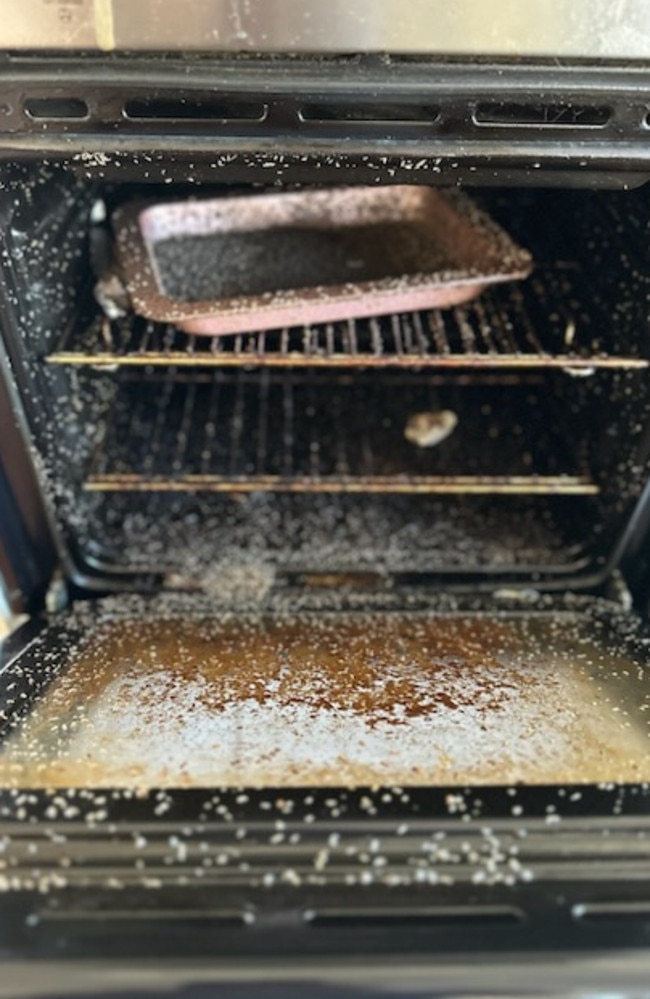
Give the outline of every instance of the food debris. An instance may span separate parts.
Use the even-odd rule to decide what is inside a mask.
[[[452,410],[443,410],[438,412],[433,411],[416,413],[409,418],[404,431],[406,440],[423,448],[430,448],[436,446],[450,436],[458,424],[458,417]]]

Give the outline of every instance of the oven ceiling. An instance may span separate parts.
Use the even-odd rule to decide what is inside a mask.
[[[29,0],[0,0],[0,49],[194,50],[217,51],[322,53],[385,52],[401,54],[632,59],[650,58],[650,4],[645,0],[507,0],[186,0],[182,3],[162,0]]]

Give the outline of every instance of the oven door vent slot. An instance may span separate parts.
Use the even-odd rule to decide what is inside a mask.
[[[440,107],[406,103],[391,104],[375,102],[358,102],[351,103],[317,103],[303,105],[299,112],[301,122],[329,123],[382,124],[414,126],[418,124],[425,125],[433,124],[440,118]]]
[[[493,125],[509,127],[562,128],[601,128],[608,124],[612,116],[611,110],[606,107],[581,104],[559,104],[512,102],[487,102],[478,104],[473,118],[477,125]]]
[[[252,101],[221,99],[210,96],[191,96],[184,97],[151,97],[137,98],[127,101],[123,107],[123,115],[125,119],[136,122],[140,121],[147,122],[157,121],[168,122],[199,121],[214,122],[263,121],[267,113],[267,107],[264,103]]]
[[[650,924],[650,899],[638,901],[603,902],[591,902],[573,905],[572,916],[576,921],[595,924],[620,923],[640,923]]]
[[[89,108],[86,101],[76,97],[35,97],[25,100],[23,107],[26,115],[34,121],[50,121],[85,120],[89,118]]]
[[[313,927],[344,928],[353,928],[364,924],[369,927],[384,928],[394,927],[397,929],[405,927],[439,929],[449,927],[458,927],[477,928],[487,926],[504,926],[521,924],[524,920],[524,913],[515,907],[499,906],[466,906],[400,907],[384,906],[361,908],[346,906],[339,909],[324,908],[305,913],[306,922]]]

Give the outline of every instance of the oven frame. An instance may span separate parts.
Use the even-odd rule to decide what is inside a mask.
[[[179,182],[213,178],[216,167],[223,183],[237,182],[244,172],[248,183],[282,181],[334,183],[350,178],[354,183],[466,183],[479,185],[632,187],[650,179],[649,113],[650,109],[650,67],[644,62],[528,60],[417,57],[341,56],[318,60],[309,57],[204,55],[113,54],[63,55],[7,52],[0,61],[0,158],[17,161],[37,158],[63,164],[85,177],[136,179],[146,170],[148,181]],[[224,121],[186,117],[131,119],[124,114],[125,101],[147,97],[166,100],[182,92],[187,100],[211,93],[233,102],[256,99],[266,107],[261,119]],[[434,103],[440,112],[433,123],[400,121],[398,116],[375,122],[305,120],[302,105],[330,103],[343,112],[360,102],[384,108]],[[481,103],[512,102],[524,120],[481,122],[476,119]],[[26,109],[33,100],[81,102],[71,117],[46,111],[36,118]],[[603,124],[583,126],[578,110],[606,105],[611,113]],[[539,108],[575,110],[576,119],[544,121]],[[526,108],[535,115],[526,123]]]
[[[580,887],[560,863],[554,880],[519,890],[531,923],[514,942],[512,925],[484,928],[468,942],[467,926],[431,927],[426,918],[419,928],[408,918],[370,929],[365,925],[316,935],[295,916],[310,903],[295,897],[290,881],[251,934],[244,919],[232,927],[215,911],[213,919],[187,919],[191,906],[172,892],[126,890],[117,908],[103,879],[113,878],[134,823],[154,837],[168,837],[155,794],[111,805],[111,824],[93,826],[90,804],[80,791],[69,801],[80,810],[82,822],[51,815],[51,795],[34,793],[16,810],[15,795],[0,795],[0,834],[13,840],[24,886],[0,895],[1,957],[16,960],[27,957],[106,959],[200,959],[240,960],[232,974],[240,975],[242,960],[278,958],[326,979],[333,957],[348,959],[351,980],[373,987],[391,980],[383,962],[390,953],[393,973],[400,963],[418,987],[430,989],[432,973],[453,985],[500,979],[506,966],[513,990],[521,989],[521,975],[565,988],[599,961],[595,982],[647,981],[649,851],[639,857],[638,844],[650,836],[649,788],[592,789],[574,807],[563,795],[561,836],[542,813],[534,817],[549,847],[580,838],[589,861],[607,818],[613,829],[603,848],[600,880]],[[341,66],[334,63],[324,79],[310,63],[198,60],[191,87],[230,87],[230,92],[269,91],[274,79],[282,81],[277,117],[266,135],[161,134],[119,135],[102,109],[129,86],[177,89],[183,61],[133,58],[9,57],[0,69],[0,98],[21,109],[26,94],[49,89],[55,76],[60,90],[96,100],[97,117],[88,128],[35,126],[13,109],[0,133],[0,156],[7,161],[47,159],[98,180],[138,177],[140,153],[154,152],[153,173],[160,177],[166,156],[175,160],[172,179],[186,176],[188,163],[197,163],[196,176],[208,175],[217,150],[225,179],[235,179],[245,163],[251,179],[311,180],[355,170],[355,180],[431,181],[429,163],[437,162],[436,180],[499,184],[633,186],[650,180],[650,148],[641,123],[650,108],[650,70],[645,68],[473,65],[406,63],[400,69],[398,96],[429,93],[432,77],[438,90],[465,88],[468,94],[503,93],[505,78],[511,95],[528,103],[551,90],[555,102],[614,92],[619,107],[635,109],[627,118],[621,112],[607,137],[590,140],[572,130],[543,139],[529,134],[505,146],[502,139],[471,137],[464,102],[457,129],[423,139],[397,136],[389,145],[378,135],[352,140],[346,159],[318,174],[318,159],[339,154],[340,133],[305,138],[286,115],[296,89],[310,85],[314,92],[380,93],[383,100],[397,91],[375,59],[362,60],[338,83]],[[0,436],[0,566],[12,592],[14,606],[35,612],[42,604],[56,564],[53,524],[43,506],[28,452],[10,357],[0,348],[0,413],[9,413]],[[25,887],[32,867],[30,845],[53,846],[53,864],[65,859],[68,835],[76,835],[101,883],[83,883],[68,913],[41,921],[44,897],[38,887]],[[189,824],[206,825],[213,843],[231,836],[241,809],[234,792],[223,792],[230,819],[215,820],[204,792],[178,792],[173,795],[167,820],[173,835]],[[509,828],[511,801],[504,790],[488,789],[480,821],[446,817],[444,829],[461,840],[481,842],[487,818],[493,829]],[[648,587],[644,552],[650,525],[650,487],[630,526],[629,547],[642,594]],[[412,813],[427,830],[442,829],[440,815],[447,813],[446,796],[458,789],[412,794]],[[2,645],[2,670],[26,655],[47,621],[34,613],[27,625]],[[385,802],[371,821],[361,800],[368,791],[355,791],[348,822],[363,824],[364,833],[395,826],[393,806]],[[572,910],[575,905],[603,904],[603,890],[611,894],[618,921],[582,920]],[[326,816],[326,791],[297,810],[297,823],[319,808]],[[96,933],[98,906],[107,905],[114,918],[109,932]],[[249,904],[248,886],[233,885],[227,908]],[[93,586],[66,560],[59,563],[67,582]],[[623,969],[615,954],[631,946],[641,948]],[[260,821],[255,832],[268,838],[275,832],[274,819]],[[492,897],[495,905],[512,904],[512,892],[499,889]],[[561,971],[548,967],[548,952],[567,958]],[[523,968],[514,946],[538,953]],[[62,886],[49,900],[66,908],[70,900]],[[541,810],[537,790],[530,789],[529,808]],[[621,795],[625,800],[625,815],[611,821]],[[614,853],[621,863],[614,874],[606,861]],[[270,166],[263,166],[256,153],[268,152]],[[268,966],[260,975],[286,974]],[[130,869],[135,850],[127,850]]]

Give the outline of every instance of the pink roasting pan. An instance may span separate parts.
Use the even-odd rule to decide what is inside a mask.
[[[463,193],[418,186],[336,188],[152,203],[130,202],[115,211],[113,219],[118,261],[134,311],[153,320],[172,323],[191,334],[217,335],[316,324],[424,309],[452,307],[472,299],[490,284],[526,277],[532,268],[531,257]]]

